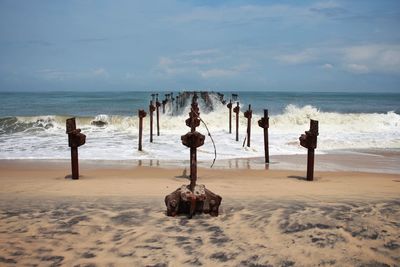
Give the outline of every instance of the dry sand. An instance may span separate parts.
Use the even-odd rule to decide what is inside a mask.
[[[81,165],[81,179],[74,181],[64,177],[70,172],[68,162],[53,163],[20,161],[0,161],[0,266],[268,266],[400,266],[400,175],[394,174],[339,172],[316,172],[316,182],[304,181],[304,172],[276,170],[243,170],[199,169],[199,182],[223,197],[220,216],[196,215],[191,221],[184,216],[172,218],[165,215],[164,197],[187,181],[183,174],[183,168],[118,167],[110,165]]]

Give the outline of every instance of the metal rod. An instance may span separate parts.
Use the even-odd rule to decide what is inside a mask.
[[[236,115],[236,141],[239,141],[239,112],[240,108],[239,106],[239,102],[237,102],[237,105],[236,110],[238,111],[235,111]]]
[[[79,179],[79,172],[78,155],[78,147],[71,147],[71,163],[72,175],[72,179]]]
[[[266,125],[266,127],[264,127],[264,143],[265,159],[265,163],[269,163],[269,144],[268,133],[268,129],[269,125]],[[267,123],[269,119],[268,116],[268,109],[264,109],[264,119]]]
[[[193,191],[196,185],[197,177],[197,148],[192,148],[191,146],[190,151],[190,174],[191,172],[190,179],[190,189],[193,193]]]
[[[250,143],[251,131],[251,118],[252,116],[251,105],[249,105],[247,117],[248,120],[247,125],[247,147],[250,147]]]
[[[160,131],[159,116],[159,111],[160,103],[158,101],[158,97],[156,100],[156,120],[157,132],[157,136],[160,136]]]
[[[229,104],[227,106],[229,110],[229,132],[231,135],[232,131],[232,100],[230,100]]]
[[[138,150],[141,151],[142,151],[142,140],[143,124],[143,117],[141,115],[140,109],[139,111],[139,138]]]
[[[152,144],[153,140],[153,108],[152,101],[150,101],[149,109],[150,113],[150,141]]]
[[[309,150],[308,148],[307,165],[307,181],[313,181],[314,179],[314,160],[315,150],[310,148]]]

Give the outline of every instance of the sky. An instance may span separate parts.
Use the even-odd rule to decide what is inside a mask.
[[[55,91],[76,90],[80,91],[163,90],[203,89],[253,91],[323,91],[368,92],[400,92],[400,0],[317,1],[268,1],[212,0],[206,1],[188,0],[168,1],[80,0],[72,1],[36,0],[0,0],[0,91]]]

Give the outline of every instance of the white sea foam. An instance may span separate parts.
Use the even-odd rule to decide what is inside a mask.
[[[383,113],[363,113],[343,114],[331,112],[322,112],[311,106],[298,107],[293,105],[288,105],[282,114],[270,116],[269,138],[271,155],[302,154],[307,150],[299,146],[298,136],[309,128],[309,119],[319,120],[318,154],[334,149],[352,149],[375,148],[400,149],[400,115],[393,112]],[[185,134],[189,129],[185,124],[189,111],[188,107],[178,115],[170,115],[175,112],[167,105],[167,114],[160,114],[160,136],[154,136],[154,143],[149,143],[149,115],[145,118],[144,129],[143,152],[137,151],[138,133],[138,115],[124,116],[101,114],[95,117],[77,117],[77,125],[87,137],[87,142],[80,150],[80,159],[100,159],[111,160],[134,159],[162,159],[175,160],[188,159],[188,149],[181,144],[181,135]],[[37,116],[33,117],[0,118],[0,142],[1,146],[0,159],[24,159],[28,158],[39,159],[69,159],[69,149],[67,145],[67,136],[65,132],[65,122],[66,116]],[[228,109],[220,104],[213,112],[207,113],[202,111],[205,107],[200,106],[201,117],[206,122],[216,144],[218,159],[257,157],[263,157],[263,131],[256,122],[261,118],[262,114],[253,114],[252,123],[251,148],[242,147],[245,136],[247,121],[243,116],[242,109],[240,115],[240,142],[235,142],[235,118],[232,119],[232,134],[228,134]],[[198,149],[198,160],[212,160],[214,156],[214,148],[203,124],[197,130],[206,136],[205,145]],[[93,120],[108,123],[101,127],[92,125]],[[156,135],[156,121],[154,117],[154,131]]]

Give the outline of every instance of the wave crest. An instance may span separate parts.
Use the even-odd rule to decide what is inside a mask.
[[[358,133],[394,131],[399,131],[400,123],[400,115],[393,111],[386,113],[348,113],[324,112],[310,105],[299,107],[295,105],[287,105],[282,114],[270,116],[270,127],[273,131],[288,133],[292,132],[297,133],[302,132],[308,128],[310,118],[320,121],[320,132],[349,132]],[[0,118],[0,134],[12,134],[22,132],[32,133],[46,131],[65,131],[65,120],[71,116],[49,115],[44,116],[18,117],[12,117]],[[107,130],[136,132],[138,127],[138,119],[137,114],[130,116],[100,114],[93,117],[77,117],[77,126],[88,131],[94,130],[98,130],[99,126]],[[204,112],[200,111],[202,119],[208,124],[208,127],[214,131],[219,131],[228,127],[228,109],[221,104],[217,109],[211,112]],[[189,108],[187,108],[178,115],[173,116],[166,114],[160,114],[160,126],[161,130],[173,133],[182,133],[185,129],[185,120],[188,116]],[[253,125],[254,131],[260,130],[256,123],[262,116],[261,114],[253,114]],[[240,118],[240,128],[243,129],[247,124],[247,120],[243,117],[242,108]],[[145,129],[149,129],[149,114],[147,114],[144,124]],[[154,112],[154,128],[156,122]]]

